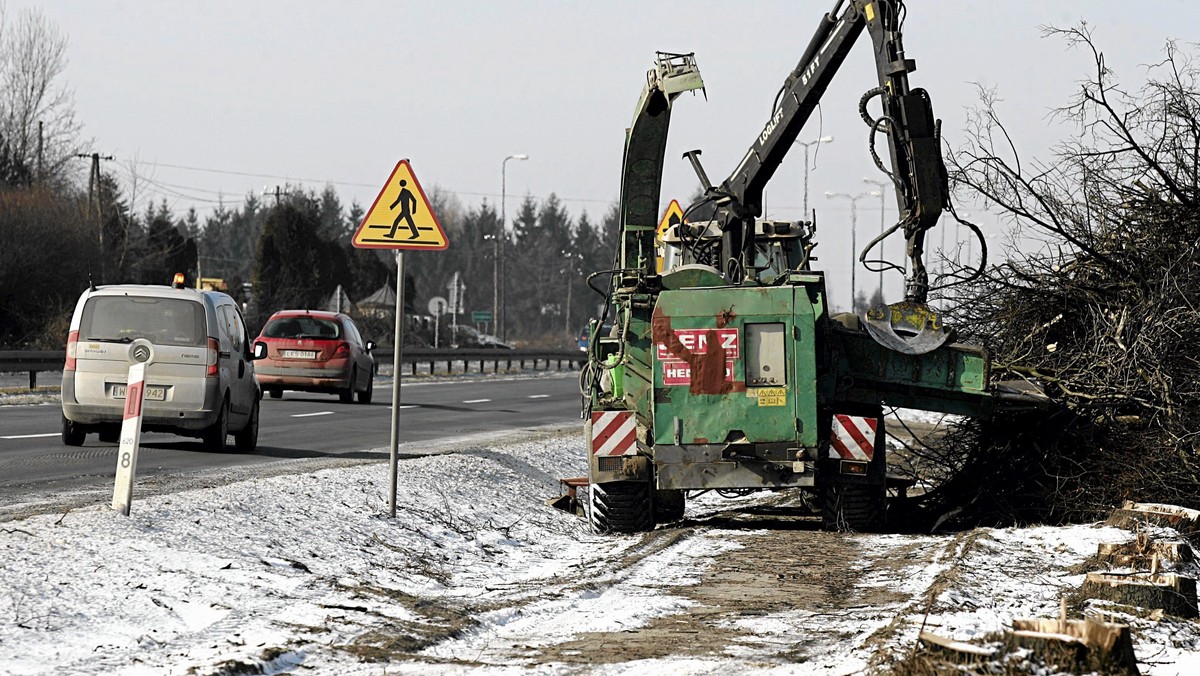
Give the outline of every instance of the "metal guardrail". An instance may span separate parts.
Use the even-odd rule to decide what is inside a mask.
[[[411,368],[411,373],[416,374],[419,365],[429,364],[429,373],[437,373],[437,366],[445,364],[445,374],[455,373],[456,365],[461,365],[461,373],[470,372],[477,363],[480,374],[487,372],[486,366],[490,363],[492,373],[512,370],[515,364],[523,371],[529,364],[536,371],[540,366],[545,369],[581,368],[586,359],[586,353],[579,351],[565,350],[479,348],[447,349],[407,348],[402,352],[402,364]],[[38,372],[57,372],[62,370],[65,359],[65,350],[49,351],[24,350],[20,351],[0,351],[0,372],[27,372],[29,376],[29,389],[36,389]],[[378,347],[373,351],[377,365],[393,363],[393,352],[391,347]]]
[[[62,371],[65,359],[65,350],[51,351],[40,351],[26,350],[24,351],[0,351],[0,372],[28,372],[29,378],[29,389],[34,390],[37,386],[37,373],[43,371]]]

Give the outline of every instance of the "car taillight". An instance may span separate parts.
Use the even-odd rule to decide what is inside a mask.
[[[350,358],[350,344],[343,342],[339,344],[331,358]]]
[[[68,337],[66,348],[66,357],[64,370],[76,370],[76,356],[78,335],[78,331],[70,331]]]
[[[219,361],[220,357],[219,342],[213,338],[207,338],[207,362],[206,377],[217,377],[219,368]]]

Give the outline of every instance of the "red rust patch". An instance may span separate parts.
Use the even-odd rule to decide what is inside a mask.
[[[689,364],[691,376],[689,390],[691,394],[726,394],[745,390],[745,382],[730,382],[725,380],[726,356],[727,352],[722,346],[715,328],[707,330],[707,352],[696,354],[683,345],[673,330],[670,317],[663,314],[656,308],[652,316],[651,327],[652,341],[657,344],[662,344],[673,357]],[[718,314],[718,327],[723,329],[722,316],[726,320],[734,318],[731,309]]]

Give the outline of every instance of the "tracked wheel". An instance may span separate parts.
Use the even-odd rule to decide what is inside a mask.
[[[847,483],[834,481],[826,485],[822,491],[822,526],[825,530],[843,532],[881,532],[885,527],[886,487],[861,483]]]
[[[655,497],[654,513],[656,523],[668,523],[678,521],[683,519],[686,507],[686,492],[682,490],[671,489],[669,490],[655,490]]]
[[[651,486],[648,482],[634,481],[623,481],[598,484],[591,484],[589,491],[589,520],[593,531],[597,533],[633,533],[653,530],[654,524],[651,496]]]

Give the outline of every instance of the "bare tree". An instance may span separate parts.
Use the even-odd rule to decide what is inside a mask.
[[[996,92],[980,88],[982,105],[969,117],[967,143],[948,159],[956,187],[1001,209],[1017,230],[1045,242],[1040,251],[1015,251],[1007,262],[947,291],[947,321],[992,352],[994,379],[1024,379],[1042,388],[1057,405],[1051,412],[987,427],[972,423],[951,434],[949,444],[965,444],[978,451],[969,459],[950,462],[957,478],[929,499],[945,511],[973,501],[973,516],[982,520],[1091,517],[1126,498],[1200,506],[1194,487],[1200,479],[1200,441],[1195,422],[1200,409],[1200,265],[1200,68],[1174,43],[1166,43],[1163,60],[1147,67],[1147,84],[1127,91],[1084,26],[1044,31],[1090,53],[1093,70],[1072,99],[1055,113],[1075,128],[1046,161],[1024,159],[1000,117]],[[960,268],[952,272],[964,281],[971,271]],[[981,496],[978,485],[998,487]]]
[[[29,169],[33,174],[49,180],[63,178],[66,164],[78,150],[80,127],[76,120],[73,93],[61,80],[67,64],[67,38],[36,8],[25,8],[11,18],[0,4],[0,135],[8,147],[12,159]]]

